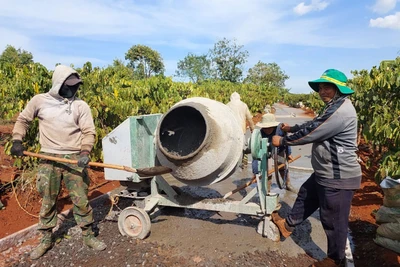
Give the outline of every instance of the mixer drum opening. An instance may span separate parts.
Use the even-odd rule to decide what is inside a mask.
[[[178,107],[172,110],[164,117],[160,126],[159,135],[160,148],[165,155],[175,159],[183,159],[188,158],[196,154],[199,149],[201,149],[203,143],[206,138],[207,130],[207,124],[201,113],[195,108],[187,106],[181,106],[183,107]]]

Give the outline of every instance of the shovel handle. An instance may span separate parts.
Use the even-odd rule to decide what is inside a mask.
[[[256,182],[256,180],[255,178],[246,183],[227,193],[224,195],[223,199],[225,199],[235,193],[247,187]],[[296,160],[300,158],[301,156],[299,155],[293,158],[293,159],[288,161],[288,163],[291,163]],[[275,170],[270,170],[267,175],[267,177],[275,172]],[[284,167],[286,165],[284,164],[280,164],[278,167],[278,169],[280,169]]]
[[[24,155],[29,156],[45,159],[58,162],[73,164],[77,164],[79,160],[75,160],[69,159],[50,156],[36,153],[25,151],[24,150]],[[133,168],[127,166],[110,164],[95,162],[89,162],[88,164],[89,166],[98,167],[108,168],[122,170],[135,173],[137,172],[137,170]]]

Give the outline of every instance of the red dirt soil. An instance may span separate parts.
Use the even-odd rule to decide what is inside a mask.
[[[362,163],[363,171],[363,176],[361,189],[357,190],[352,203],[350,218],[350,228],[354,245],[353,254],[356,267],[369,266],[400,266],[400,255],[388,249],[376,245],[373,241],[377,226],[375,219],[372,215],[372,212],[379,209],[383,201],[383,196],[382,191],[373,178],[376,170],[376,166],[368,171]],[[6,209],[0,210],[0,238],[4,237],[37,223],[37,215],[39,211],[41,203],[40,198],[34,189],[16,192],[11,189],[13,188],[9,186],[0,197]],[[13,124],[7,124],[5,125],[0,125],[0,181],[3,186],[19,176],[17,169],[12,167],[13,163],[12,158],[4,153],[4,145],[10,136]],[[119,182],[112,182],[104,180],[104,174],[101,169],[97,170],[91,169],[89,173],[91,178],[90,197],[92,199],[113,189],[119,186]],[[59,195],[58,210],[63,211],[72,207],[71,202],[64,188]],[[371,151],[365,150],[360,152],[360,157],[364,162]],[[254,123],[260,122],[262,114],[257,114],[253,119]]]
[[[21,174],[13,165],[14,160],[4,152],[4,145],[11,133],[13,126],[11,123],[4,125],[0,125],[0,188],[7,185],[6,190],[1,195],[1,201],[4,205],[6,209],[0,210],[0,239],[37,223],[39,210],[41,205],[41,199],[34,187],[32,188],[27,188],[23,191],[17,190],[11,186],[10,182],[16,179]],[[102,169],[89,169],[89,174],[91,181],[89,196],[90,199],[95,198],[112,190],[120,186],[119,181],[105,181]],[[64,185],[59,196],[59,200],[57,204],[58,211],[61,212],[72,208],[72,204]]]

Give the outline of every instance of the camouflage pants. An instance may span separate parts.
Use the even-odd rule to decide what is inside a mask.
[[[39,216],[39,222],[38,229],[41,230],[51,229],[55,227],[57,223],[57,214],[56,201],[61,188],[61,180],[63,179],[73,204],[73,212],[76,223],[83,229],[89,229],[93,221],[93,212],[88,199],[88,189],[90,181],[86,169],[81,168],[76,165],[45,160],[41,160],[38,170],[36,186],[38,191],[42,198],[42,204]],[[75,154],[63,155],[57,154],[41,153],[43,154],[56,157],[72,159],[78,159],[79,155]]]

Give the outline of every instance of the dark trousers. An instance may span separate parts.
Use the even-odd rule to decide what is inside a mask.
[[[328,244],[327,254],[330,259],[337,260],[341,260],[345,258],[345,249],[348,231],[348,220],[351,206],[351,202],[354,194],[354,190],[350,190],[330,188],[322,186],[316,183],[314,172],[301,187],[299,191],[298,196],[290,213],[286,220],[287,220],[288,225],[293,227],[300,224],[319,208],[321,222],[327,236]]]

